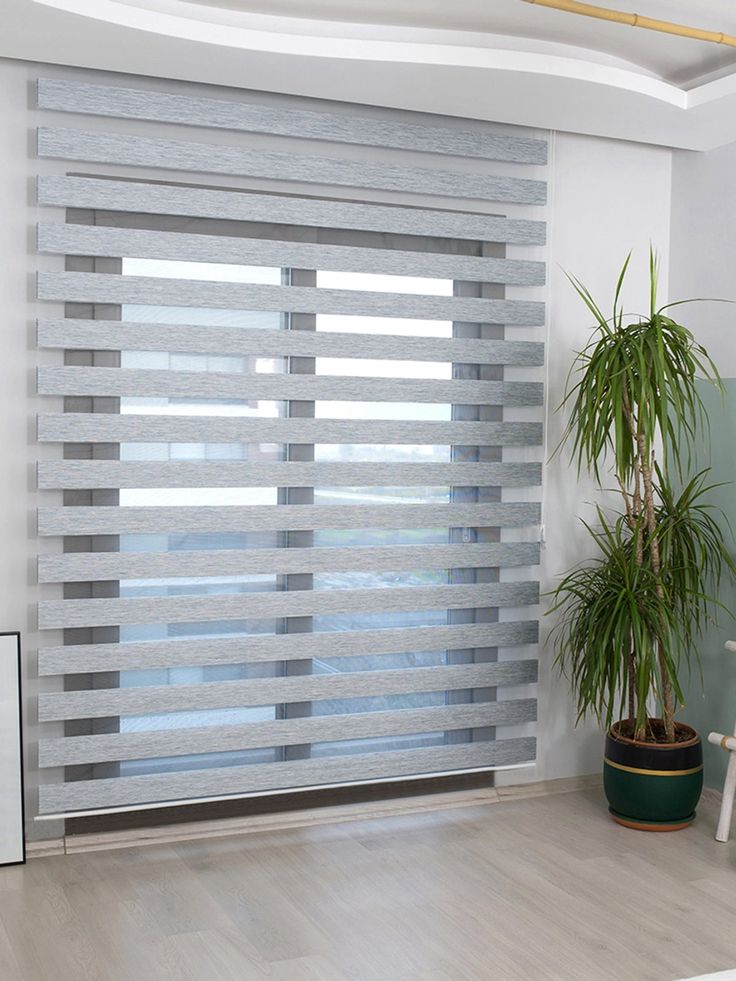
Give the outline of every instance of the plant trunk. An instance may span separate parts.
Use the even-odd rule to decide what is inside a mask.
[[[636,701],[636,662],[632,639],[630,647],[627,664],[628,698],[628,719],[632,732],[635,731],[637,710]]]
[[[657,590],[659,596],[663,598],[664,592],[660,577],[661,569],[654,500],[654,494],[652,478],[652,468],[653,450],[651,456],[644,436],[640,434],[637,437],[638,456],[643,488],[643,507],[647,530],[648,544],[653,572],[658,581]],[[661,689],[662,715],[667,742],[675,742],[674,701],[672,686],[670,681],[664,656],[660,647],[658,654]]]
[[[657,591],[661,598],[664,593],[661,578],[661,569],[652,476],[654,454],[647,445],[646,436],[640,432],[627,389],[623,394],[623,407],[628,426],[637,448],[637,459],[634,471],[634,488],[630,498],[621,479],[619,483],[625,502],[629,524],[635,531],[635,548],[637,565],[641,566],[644,561],[644,541],[642,517],[646,526],[649,551],[653,573],[658,580]],[[659,649],[658,654],[661,689],[662,715],[667,742],[674,742],[675,737],[674,714],[674,696],[663,653]],[[635,695],[635,686],[632,682],[636,664],[636,655],[632,645],[628,668],[629,696],[629,712],[630,718]],[[646,726],[636,727],[635,738],[644,738]]]
[[[644,561],[644,540],[642,518],[642,487],[641,470],[639,466],[634,467],[634,482],[631,494],[628,493],[621,477],[617,477],[619,486],[625,502],[627,522],[634,536],[636,563],[640,568]],[[635,739],[644,740],[646,733],[646,722],[642,725],[637,725],[638,713],[636,675],[636,650],[631,636],[627,668],[629,721]],[[626,389],[623,394],[623,407],[629,429],[638,449],[640,445],[637,426]]]

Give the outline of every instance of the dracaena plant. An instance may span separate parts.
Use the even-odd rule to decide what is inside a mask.
[[[692,458],[707,440],[707,420],[696,382],[702,378],[721,390],[721,380],[713,362],[688,328],[675,321],[669,312],[680,303],[657,307],[658,260],[650,249],[648,314],[633,316],[624,314],[621,293],[631,256],[626,259],[616,285],[612,316],[607,319],[587,288],[572,276],[571,282],[596,322],[589,343],[574,359],[561,409],[570,415],[559,448],[566,446],[579,472],[589,470],[600,487],[614,483],[623,507],[614,517],[597,508],[597,526],[585,524],[598,555],[565,575],[553,592],[552,611],[560,617],[553,633],[556,664],[570,679],[576,695],[579,719],[592,712],[607,727],[618,717],[633,738],[676,741],[675,712],[683,700],[681,672],[698,664],[697,641],[719,604],[717,594],[722,575],[736,573],[721,530],[725,520],[709,502],[708,469],[689,476]],[[655,731],[647,709],[656,703],[663,725]]]

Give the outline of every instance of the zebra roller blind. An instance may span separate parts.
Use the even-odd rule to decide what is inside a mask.
[[[60,80],[40,80],[37,100],[47,123],[56,112],[117,119],[39,128],[38,251],[46,257],[38,277],[39,397],[39,579],[45,595],[39,605],[39,673],[48,678],[39,702],[42,815],[73,814],[528,764],[533,761],[536,665],[541,456],[544,263],[523,254],[545,242],[537,208],[545,201],[543,141],[473,130]]]

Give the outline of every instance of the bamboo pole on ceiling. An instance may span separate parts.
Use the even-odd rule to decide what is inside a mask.
[[[651,18],[633,13],[628,13],[572,0],[523,0],[523,2],[534,4],[561,11],[606,21],[650,30],[691,39],[721,44],[736,48],[736,36],[723,33],[695,28],[671,22]]]

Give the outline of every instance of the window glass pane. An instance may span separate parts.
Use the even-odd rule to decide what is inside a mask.
[[[314,409],[316,418],[451,421],[451,404],[400,402],[316,401]],[[452,379],[451,363],[319,357],[315,362],[315,374],[388,378],[403,379],[421,378]],[[315,487],[314,503],[365,505],[443,503],[450,500],[450,487]],[[316,461],[361,461],[418,463],[451,461],[451,446],[345,444],[315,446]],[[368,317],[316,316],[317,331],[384,334],[394,336],[452,338],[452,322]],[[314,545],[330,547],[411,544],[440,544],[449,542],[448,528],[323,530],[314,532]],[[409,571],[319,573],[313,577],[313,588],[319,590],[443,585],[448,583],[448,570],[417,570]],[[448,623],[444,609],[412,612],[374,612],[313,617],[313,630],[329,632],[398,627],[439,626]],[[379,653],[355,657],[314,659],[313,671],[318,674],[397,669],[447,664],[447,651],[387,655]],[[386,276],[363,276],[350,273],[323,273],[317,273],[317,286],[453,295],[453,281],[414,279]],[[330,700],[312,703],[313,715],[438,706],[447,703],[445,692]],[[312,746],[313,756],[416,747],[445,742],[444,732],[423,735],[325,743]]]
[[[317,274],[317,285],[322,288],[346,289],[364,291],[405,293],[409,294],[453,296],[453,281],[444,279],[350,272],[339,272],[319,270]]]
[[[277,504],[278,488],[228,488],[197,486],[189,488],[132,488],[120,490],[119,505],[125,507],[180,507]],[[284,373],[287,359],[202,353],[122,351],[121,368],[197,372]],[[276,575],[247,575],[237,576],[209,576],[122,580],[119,585],[120,597],[222,595],[276,590],[278,586]],[[186,398],[120,398],[120,414],[168,415],[276,418],[285,414],[284,402],[255,400]],[[283,329],[287,319],[279,313],[139,305],[123,305],[121,319],[151,323]],[[122,265],[122,275],[145,276],[279,285],[283,270],[276,268],[125,258]],[[133,443],[120,445],[120,460],[250,460],[283,459],[284,448],[276,445],[222,444]],[[120,728],[123,732],[195,728],[275,719],[277,706],[265,706],[127,716],[120,717]],[[164,551],[236,549],[277,545],[278,533],[227,534],[189,533],[159,535],[120,535],[120,551]],[[182,685],[273,676],[282,672],[279,664],[237,665],[120,672],[120,687]],[[120,641],[229,636],[277,632],[278,620],[126,625],[120,627]],[[230,765],[277,759],[276,748],[235,753],[122,762],[121,772],[127,774]]]
[[[278,329],[283,325],[284,315],[278,312],[266,311],[252,311],[237,309],[131,304],[124,304],[124,319],[135,322],[177,325],[232,327],[246,329]]]
[[[316,368],[318,374],[341,376],[366,377],[442,379],[450,379],[452,375],[452,367],[449,363],[396,360],[384,360],[373,359],[317,357]],[[398,327],[405,326],[407,321],[393,321]],[[409,334],[406,336],[425,336],[423,331],[421,334]],[[445,336],[443,333],[435,336]],[[399,329],[396,334],[402,333]]]
[[[266,748],[224,753],[215,753],[179,756],[140,760],[128,760],[123,763],[125,776],[130,776],[166,772],[186,771],[234,766],[253,765],[274,762],[274,750]],[[187,728],[191,727],[191,723],[187,720]],[[249,721],[264,721],[260,719],[253,719]]]
[[[279,285],[281,281],[281,269],[272,267],[258,267],[220,263],[215,263],[124,257],[122,264],[123,275],[182,279],[186,280],[238,282],[257,284],[268,284]]]

